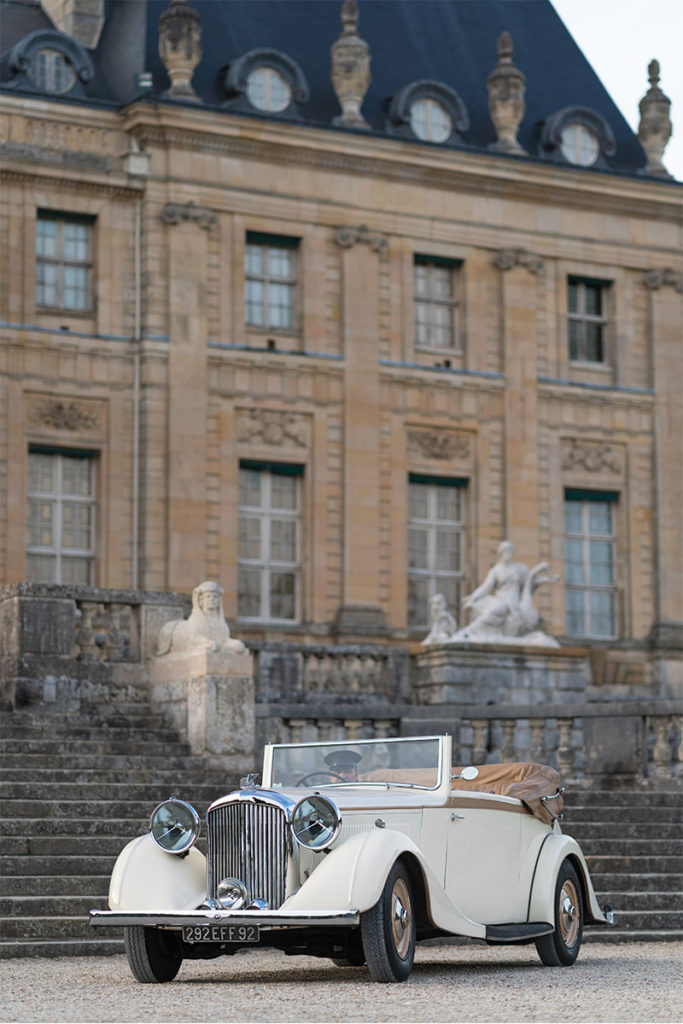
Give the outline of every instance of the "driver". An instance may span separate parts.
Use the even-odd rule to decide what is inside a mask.
[[[361,755],[355,751],[350,749],[341,749],[343,750],[334,751],[324,757],[324,761],[330,768],[334,772],[343,778],[345,782],[356,782],[359,778],[358,765],[361,760]]]

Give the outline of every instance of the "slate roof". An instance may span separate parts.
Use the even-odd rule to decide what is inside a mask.
[[[605,119],[615,136],[616,152],[609,160],[610,171],[630,175],[640,172],[647,161],[640,143],[548,0],[359,0],[359,33],[370,46],[372,82],[361,109],[373,132],[386,136],[385,111],[390,98],[409,83],[426,78],[444,82],[458,93],[469,112],[470,126],[463,134],[464,150],[486,151],[496,137],[488,110],[487,77],[496,65],[496,41],[502,30],[510,31],[514,44],[514,63],[526,75],[526,112],[517,138],[530,157],[501,159],[538,159],[538,124],[564,107],[590,107]],[[226,98],[223,82],[225,67],[253,48],[272,47],[295,59],[308,81],[310,98],[299,110],[308,124],[334,130],[333,121],[341,113],[330,79],[330,47],[341,33],[340,0],[190,0],[202,24],[202,59],[195,71],[192,84],[203,104],[216,109],[219,117]],[[135,75],[144,69],[153,72],[153,89],[144,95],[148,101],[173,103],[162,95],[170,84],[158,54],[158,21],[169,0],[106,0],[107,22],[93,59],[97,73],[87,89],[87,102],[123,105],[136,97]],[[24,6],[23,24],[46,17],[27,0],[2,0],[0,7],[0,50],[7,52],[23,22],[17,11]],[[263,118],[283,116],[254,112],[240,115]]]

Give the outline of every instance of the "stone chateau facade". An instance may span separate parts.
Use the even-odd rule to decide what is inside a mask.
[[[461,600],[484,578],[505,538],[527,566],[545,560],[562,581],[538,593],[544,628],[564,643],[592,648],[598,679],[679,696],[683,689],[682,196],[661,161],[672,122],[655,67],[642,105],[639,143],[571,46],[564,95],[549,77],[539,27],[524,51],[503,16],[532,18],[529,5],[488,3],[492,37],[473,82],[420,76],[394,4],[310,2],[307,22],[284,27],[275,44],[266,1],[261,29],[247,4],[179,0],[117,5],[110,24],[104,2],[5,0],[0,107],[0,583],[34,582],[187,593],[202,579],[220,580],[232,631],[247,642],[381,641],[401,646],[422,639],[428,628],[428,599],[438,590],[462,626]],[[553,11],[534,3],[555,33],[570,39]],[[436,5],[417,2],[428,29]]]

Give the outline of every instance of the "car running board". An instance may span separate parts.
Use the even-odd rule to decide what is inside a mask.
[[[554,932],[554,926],[547,922],[527,922],[523,923],[496,925],[487,925],[485,938],[487,942],[496,943],[507,943],[522,942]]]

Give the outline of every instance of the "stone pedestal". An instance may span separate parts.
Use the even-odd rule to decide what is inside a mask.
[[[253,656],[249,653],[219,653],[199,649],[192,651],[168,655],[154,659],[149,666],[150,693],[153,704],[160,709],[171,726],[187,738],[193,754],[212,757],[227,770],[242,771],[252,764],[254,754],[255,716]]]
[[[494,645],[488,644],[443,644],[415,649],[415,666],[414,698],[417,704],[524,705],[577,702],[585,700],[586,687],[591,684],[591,669],[589,651],[583,648],[558,648],[531,646]]]

